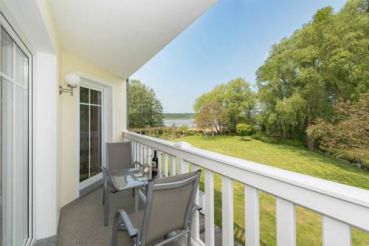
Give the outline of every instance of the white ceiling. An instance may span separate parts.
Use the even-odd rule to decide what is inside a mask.
[[[46,26],[42,15],[39,9],[38,1],[30,0],[0,0],[0,5],[1,11],[5,12],[5,16],[17,32],[17,34],[21,36],[22,40],[26,42],[28,48],[35,52],[38,51],[50,53],[55,53],[55,48],[51,40]]]
[[[55,19],[63,47],[67,51],[74,53],[123,77],[127,78],[141,67],[211,6],[217,0],[49,0]]]

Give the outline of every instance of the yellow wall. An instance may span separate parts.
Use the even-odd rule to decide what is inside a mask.
[[[101,81],[112,86],[113,109],[112,116],[113,123],[112,136],[112,141],[117,141],[121,140],[122,132],[125,129],[126,103],[125,93],[126,89],[126,84],[123,78],[115,75],[106,70],[95,65],[73,54],[69,53],[64,50],[60,41],[59,34],[52,15],[48,0],[37,0],[46,26],[53,44],[58,63],[58,75],[61,86],[66,87],[63,78],[66,73],[70,72],[74,72],[93,80]],[[78,157],[79,153],[78,144],[79,139],[77,135],[79,126],[78,123],[77,106],[79,94],[79,88],[74,90],[74,97],[67,94],[59,95],[59,104],[58,113],[59,117],[58,128],[58,166],[57,170],[58,180],[58,203],[60,208],[78,197],[79,181],[78,172],[79,168]]]
[[[78,173],[79,167],[79,163],[77,163],[79,153],[78,146],[79,137],[77,136],[79,127],[78,122],[78,105],[79,89],[75,89],[73,98],[70,94],[64,94],[61,96],[60,111],[60,120],[59,124],[61,129],[60,140],[60,208],[78,197],[79,181]],[[112,87],[113,108],[112,115],[113,120],[112,141],[121,141],[122,132],[125,128],[126,105],[125,92],[125,81],[121,78],[112,74],[107,71],[96,66],[72,54],[62,51],[61,56],[60,73],[62,78],[67,72],[75,72],[90,79],[104,82]],[[59,81],[64,81],[61,77]],[[66,84],[62,83],[63,87]]]

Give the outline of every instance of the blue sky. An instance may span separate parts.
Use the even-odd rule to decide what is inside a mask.
[[[317,10],[326,6],[332,6],[337,11],[345,4],[345,0],[221,0],[216,4],[147,63],[130,78],[138,79],[154,89],[164,108],[164,112],[193,112],[193,106],[195,99],[203,93],[209,91],[217,85],[238,77],[243,77],[255,87],[255,73],[258,68],[266,59],[270,48],[273,44],[290,35],[304,24],[308,22]]]

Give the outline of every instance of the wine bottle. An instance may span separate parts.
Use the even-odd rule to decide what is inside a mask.
[[[158,161],[157,152],[155,149],[154,153],[154,157],[152,159],[152,178],[155,178],[157,176],[158,172]]]

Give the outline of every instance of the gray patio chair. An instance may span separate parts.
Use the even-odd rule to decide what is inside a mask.
[[[200,171],[157,179],[149,183],[145,209],[129,215],[123,209],[118,211],[115,216],[114,220],[112,238],[112,246],[117,246],[117,235],[119,230],[125,230],[133,240],[135,246],[143,246],[148,244],[153,245],[163,245],[176,239],[186,234],[188,235],[188,245],[191,245],[191,230],[192,218],[195,211],[200,209],[195,205],[194,201],[198,186],[200,175]]]
[[[103,177],[103,182],[104,186],[102,203],[105,204],[108,195],[105,191],[109,189],[114,193],[118,191],[113,182],[111,176],[111,172],[112,172],[133,167],[135,164],[132,157],[132,147],[131,142],[116,142],[114,143],[106,143],[106,167],[102,167]],[[106,226],[108,222],[106,217],[104,218],[105,224]],[[108,205],[103,208],[108,210]],[[108,211],[105,211],[105,215],[109,213]]]
[[[101,168],[103,173],[104,179],[104,184],[106,180],[112,191],[112,192],[116,192],[116,188],[115,188],[111,178],[110,172],[112,172],[133,167],[134,165],[132,155],[132,149],[131,142],[115,142],[113,143],[106,143],[106,167]]]

